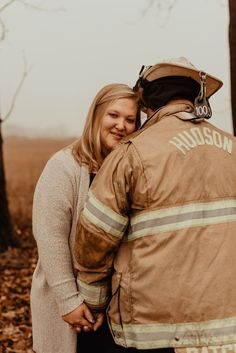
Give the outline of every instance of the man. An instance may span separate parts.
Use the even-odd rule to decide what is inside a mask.
[[[236,138],[207,122],[212,115],[208,99],[223,85],[220,80],[197,69],[185,57],[159,63],[143,70],[134,89],[139,92],[143,110],[147,112],[148,119],[141,129],[115,149],[107,158],[93,182],[87,203],[78,226],[75,253],[79,271],[78,284],[87,305],[94,311],[103,312],[108,304],[107,315],[112,334],[119,350],[107,350],[111,352],[158,352],[164,348],[191,348],[191,353],[197,353],[197,347],[216,353],[234,351],[236,338]]]

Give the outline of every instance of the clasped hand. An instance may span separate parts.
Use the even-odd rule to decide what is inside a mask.
[[[82,304],[70,313],[66,315],[62,316],[63,320],[69,324],[72,330],[73,329],[78,333],[82,331],[88,332],[91,331],[95,331],[100,327],[101,327],[104,320],[104,313],[98,313],[95,318],[93,314],[92,314],[90,310],[85,303],[82,303]]]

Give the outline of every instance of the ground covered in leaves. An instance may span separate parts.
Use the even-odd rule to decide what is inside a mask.
[[[27,239],[23,241],[19,248],[10,248],[5,252],[0,255],[0,353],[32,353],[32,335],[30,309],[30,291],[32,275],[37,262],[37,253],[34,241],[29,233]]]

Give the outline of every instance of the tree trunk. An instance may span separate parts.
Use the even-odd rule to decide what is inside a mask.
[[[234,0],[229,0],[229,19],[230,17],[229,26],[229,38],[230,60],[230,69],[231,89],[231,101],[232,113],[233,125],[234,135],[236,135],[236,1]]]
[[[4,165],[3,150],[2,126],[2,122],[0,119],[0,252],[2,252],[8,248],[10,246],[15,246],[17,243],[14,237],[13,232],[9,210],[6,190],[5,171]]]

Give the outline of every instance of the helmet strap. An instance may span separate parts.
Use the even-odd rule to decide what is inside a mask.
[[[210,105],[207,97],[206,96],[206,74],[205,72],[201,72],[199,73],[200,79],[200,91],[198,95],[195,99],[194,104],[194,114],[196,117],[196,119],[210,119],[212,115],[212,113]]]

